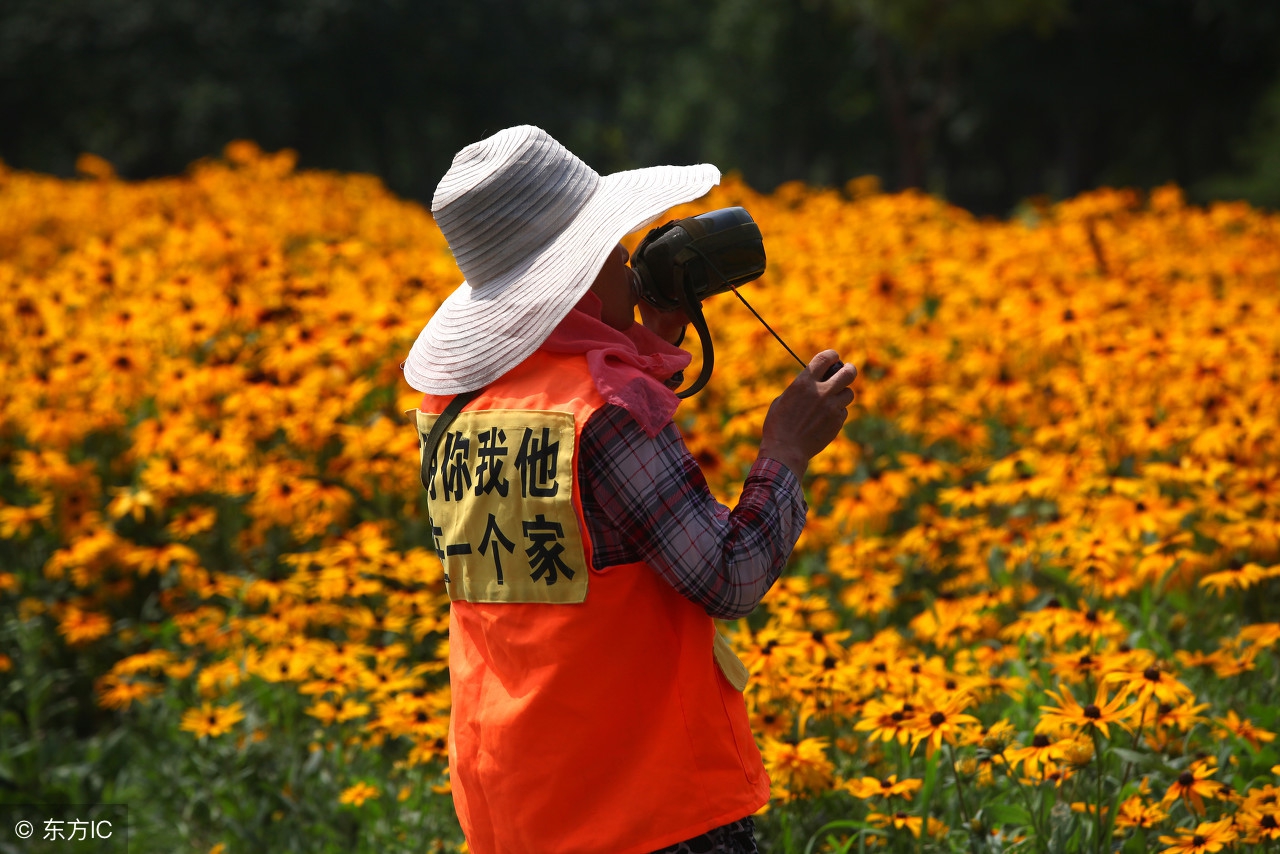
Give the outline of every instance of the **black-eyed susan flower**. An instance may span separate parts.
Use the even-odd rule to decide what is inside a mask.
[[[1022,765],[1023,773],[1029,777],[1035,777],[1043,773],[1054,763],[1062,758],[1064,748],[1069,740],[1054,740],[1046,733],[1038,733],[1033,736],[1032,743],[1024,747],[1014,747],[1005,752],[1006,760],[1011,767]]]
[[[1122,801],[1117,812],[1115,824],[1117,836],[1128,829],[1148,829],[1160,825],[1167,817],[1167,813],[1157,804],[1148,804],[1141,795],[1135,794]]]
[[[785,801],[821,792],[830,788],[834,777],[834,767],[826,754],[828,740],[823,738],[805,738],[795,743],[765,738],[760,751],[776,791]]]
[[[906,830],[914,837],[919,838],[924,824],[924,819],[919,816],[910,814],[904,811],[899,811],[894,813],[886,813],[872,812],[868,814],[868,822],[874,826],[884,828],[896,830]]]
[[[1126,696],[1122,691],[1108,700],[1107,687],[1100,685],[1092,702],[1081,705],[1070,691],[1064,690],[1060,693],[1050,690],[1044,692],[1059,703],[1057,707],[1041,706],[1042,716],[1036,728],[1038,732],[1069,726],[1079,731],[1094,730],[1109,738],[1109,726],[1114,724],[1126,729],[1130,729],[1128,721],[1133,715],[1135,706],[1125,706]]]
[[[1216,852],[1235,841],[1239,837],[1229,818],[1214,822],[1203,822],[1197,825],[1195,829],[1179,828],[1176,836],[1160,835],[1159,841],[1168,846],[1160,854],[1202,854]]]
[[[360,781],[342,791],[339,796],[339,803],[360,807],[368,800],[379,797],[381,793],[377,788],[363,781]]]
[[[219,736],[228,732],[245,717],[240,702],[234,702],[224,706],[215,706],[207,702],[196,708],[188,709],[183,715],[180,725],[181,730],[191,732],[198,738]]]
[[[1103,682],[1119,686],[1123,693],[1136,696],[1136,702],[1143,703],[1152,698],[1161,703],[1173,705],[1194,699],[1195,694],[1173,675],[1156,664],[1152,663],[1140,668],[1114,670],[1103,676]]]
[[[862,717],[854,725],[855,730],[869,732],[868,739],[886,742],[895,741],[905,746],[911,739],[918,710],[913,703],[905,702],[887,702],[874,699],[869,701],[863,706]]]
[[[1220,727],[1220,732],[1233,735],[1247,741],[1256,750],[1260,749],[1262,744],[1274,741],[1276,737],[1275,733],[1254,726],[1251,721],[1239,717],[1234,710],[1228,710],[1225,717],[1213,719]]]
[[[1211,759],[1196,761],[1178,776],[1162,798],[1162,805],[1166,807],[1176,801],[1183,800],[1195,813],[1203,815],[1205,811],[1203,797],[1217,797],[1221,791],[1221,784],[1212,779],[1217,770],[1215,762]]]
[[[977,718],[963,712],[972,702],[968,694],[958,692],[927,697],[913,718],[910,730],[913,749],[921,743],[926,744],[926,756],[931,756],[944,742],[954,745],[957,739],[967,727],[980,725]]]
[[[869,776],[847,781],[845,787],[851,794],[860,799],[901,797],[905,800],[910,801],[913,794],[921,789],[923,785],[923,780],[910,778],[899,781],[897,775],[891,775],[883,779]]]

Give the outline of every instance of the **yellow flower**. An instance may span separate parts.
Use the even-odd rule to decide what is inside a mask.
[[[910,801],[914,792],[919,791],[923,785],[923,781],[919,779],[906,779],[898,782],[897,775],[892,775],[883,779],[868,776],[848,781],[844,788],[857,798],[864,799],[875,797],[901,797],[905,800]]]
[[[71,645],[76,646],[85,645],[108,634],[111,628],[111,619],[100,613],[83,610],[75,606],[68,606],[63,611],[58,623],[58,630]]]
[[[1078,768],[1088,765],[1094,756],[1094,746],[1092,740],[1078,736],[1065,744],[1062,755],[1063,760],[1070,765]]]
[[[1156,826],[1164,821],[1167,815],[1161,807],[1155,804],[1147,805],[1140,795],[1135,794],[1125,799],[1120,805],[1115,822],[1116,834],[1121,835],[1125,829],[1143,829]]]
[[[1187,801],[1193,811],[1199,814],[1204,814],[1203,796],[1216,797],[1221,790],[1221,785],[1211,779],[1217,769],[1212,758],[1193,763],[1189,769],[1183,771],[1167,791],[1161,803],[1165,807],[1179,799]]]
[[[828,790],[833,784],[834,768],[826,754],[827,738],[805,738],[794,744],[765,737],[761,752],[777,797],[787,800]]]
[[[1066,725],[1082,730],[1087,728],[1096,729],[1105,737],[1109,737],[1109,725],[1114,723],[1128,730],[1127,719],[1133,716],[1134,707],[1122,708],[1127,695],[1123,691],[1108,701],[1105,685],[1099,685],[1094,701],[1082,706],[1069,691],[1064,690],[1060,694],[1051,690],[1045,692],[1059,703],[1057,707],[1041,706],[1043,715],[1036,731],[1051,729]]]
[[[179,729],[194,733],[198,738],[219,736],[228,732],[245,717],[239,702],[234,702],[227,706],[213,706],[207,702],[196,708],[188,709],[183,715]]]
[[[148,508],[156,508],[156,498],[151,492],[144,488],[138,489],[115,489],[116,497],[108,507],[108,514],[113,518],[118,519],[130,514],[136,522],[141,523],[145,517]]]
[[[1137,695],[1137,703],[1143,703],[1152,697],[1160,702],[1173,705],[1194,699],[1194,693],[1173,676],[1153,664],[1142,669],[1123,669],[1109,672],[1102,678],[1105,683],[1119,683],[1124,693]]]
[[[874,699],[868,701],[863,708],[862,717],[855,725],[855,731],[869,731],[871,740],[896,741],[905,745],[911,739],[916,712],[915,707],[909,703],[889,703]]]
[[[1218,851],[1235,840],[1238,834],[1232,827],[1232,818],[1228,818],[1215,822],[1205,822],[1198,824],[1194,830],[1183,828],[1178,829],[1177,836],[1160,835],[1159,841],[1170,847],[1163,849],[1162,854],[1199,854]]]
[[[931,698],[924,703],[920,711],[913,719],[912,733],[913,748],[922,742],[926,744],[926,755],[931,757],[944,741],[954,745],[956,737],[966,725],[979,725],[978,719],[961,711],[970,704],[971,699],[967,694],[955,693],[941,698]]]
[[[99,703],[103,708],[120,709],[128,708],[134,701],[158,695],[161,690],[160,686],[150,682],[122,679],[110,673],[99,679],[96,685]]]
[[[1228,710],[1226,718],[1214,718],[1215,722],[1219,724],[1222,732],[1235,735],[1249,742],[1255,750],[1261,749],[1261,743],[1268,743],[1276,739],[1276,734],[1254,726],[1249,720],[1240,718],[1233,710]]]
[[[918,838],[920,836],[924,821],[922,817],[909,814],[905,812],[900,811],[892,814],[887,814],[872,812],[868,814],[868,822],[874,826],[900,830],[905,829],[909,831],[911,835]]]
[[[1055,762],[1063,758],[1065,748],[1071,740],[1054,741],[1047,734],[1039,733],[1033,736],[1032,744],[1026,747],[1009,749],[1006,761],[1010,766],[1023,765],[1023,773],[1030,777],[1038,776],[1042,769],[1046,770]]]
[[[373,786],[361,781],[345,789],[339,796],[340,803],[353,805],[359,807],[366,801],[380,796],[379,790]]]

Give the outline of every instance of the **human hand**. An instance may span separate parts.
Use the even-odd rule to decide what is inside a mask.
[[[857,375],[856,367],[847,363],[826,381],[819,378],[840,359],[834,350],[824,350],[816,355],[785,390],[772,402],[764,422],[759,456],[777,460],[788,466],[799,478],[803,478],[808,462],[836,438],[848,417],[848,406],[854,399],[854,392],[849,387]]]
[[[679,308],[667,311],[661,311],[641,299],[639,306],[643,325],[669,343],[678,344],[683,339],[689,319],[683,309]]]

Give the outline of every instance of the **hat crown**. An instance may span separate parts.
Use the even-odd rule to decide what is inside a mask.
[[[567,226],[600,186],[600,176],[543,130],[526,124],[504,130],[460,150],[434,193],[431,209],[463,275],[472,288],[478,288],[516,268],[523,261],[533,258]]]

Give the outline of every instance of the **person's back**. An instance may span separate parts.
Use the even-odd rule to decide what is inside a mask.
[[[852,367],[824,383],[817,380],[836,354],[821,353],[770,409],[760,456],[733,512],[715,502],[671,419],[678,401],[665,384],[690,358],[667,341],[683,331],[683,316],[645,311],[648,329],[634,325],[635,287],[618,239],[679,203],[699,197],[719,179],[713,167],[660,167],[601,178],[536,127],[507,130],[461,151],[437,192],[432,208],[467,279],[432,318],[403,367],[408,382],[425,395],[417,420],[423,442],[422,475],[451,602],[450,667],[452,694],[450,765],[455,806],[472,852],[646,852],[704,836],[712,850],[754,850],[749,817],[768,801],[769,781],[752,737],[735,662],[717,637],[713,618],[748,614],[778,576],[805,522],[799,479],[808,460],[835,436],[846,415]]]

